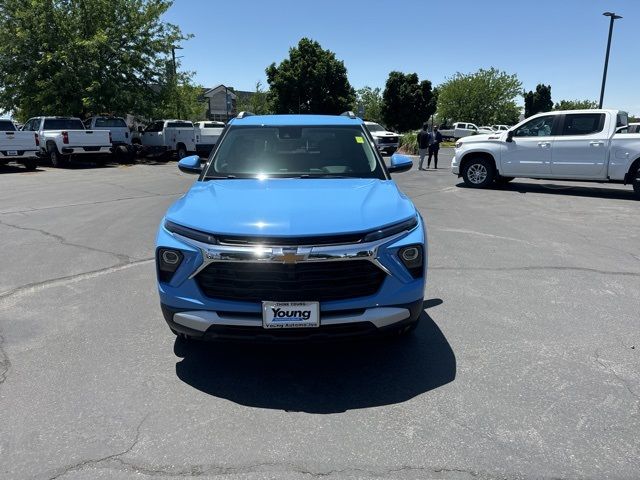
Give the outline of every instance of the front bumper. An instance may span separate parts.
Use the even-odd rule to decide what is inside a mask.
[[[423,310],[423,299],[411,303],[389,307],[382,307],[359,310],[345,310],[321,314],[319,328],[279,329],[263,329],[260,314],[238,314],[227,312],[217,312],[201,310],[191,311],[182,311],[160,304],[166,322],[173,331],[204,340],[247,340],[263,342],[281,342],[310,341],[328,339],[345,339],[375,336],[394,330],[399,330],[416,322]]]
[[[158,281],[159,296],[166,321],[172,329],[192,336],[221,338],[241,336],[255,337],[294,336],[339,336],[349,329],[349,335],[370,334],[416,321],[422,309],[426,279],[428,254],[424,224],[419,217],[417,226],[413,230],[382,239],[373,244],[350,244],[342,246],[300,248],[299,252],[305,256],[305,261],[316,262],[338,262],[349,259],[372,263],[386,274],[376,293],[365,296],[320,301],[320,327],[307,329],[288,329],[281,333],[262,329],[262,304],[258,301],[245,301],[207,297],[199,286],[196,277],[209,263],[219,261],[249,261],[231,248],[220,246],[208,250],[205,245],[166,230],[163,222],[158,230],[157,247],[179,249],[184,259],[169,282]],[[418,278],[413,277],[399,259],[398,253],[401,248],[417,244],[423,246],[424,259],[422,276]],[[270,249],[262,257],[262,261],[275,261]],[[292,330],[307,330],[301,333],[292,333]],[[263,297],[264,302],[275,299]],[[342,253],[334,248],[343,248]],[[312,297],[304,301],[315,301]]]
[[[458,152],[456,151],[452,160],[451,165],[451,170],[454,175],[460,176],[460,166],[458,158]]]

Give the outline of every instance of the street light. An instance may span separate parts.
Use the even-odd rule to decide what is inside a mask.
[[[602,15],[610,17],[610,24],[608,37],[608,41],[605,60],[603,76],[599,106],[600,110],[602,108],[606,81],[611,42],[614,22],[617,18],[618,19],[624,18],[612,12],[606,12]]]

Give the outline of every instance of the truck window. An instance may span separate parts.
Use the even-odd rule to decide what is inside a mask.
[[[163,129],[163,122],[155,122],[151,124],[145,129],[145,132],[161,132]]]
[[[45,119],[44,122],[43,130],[84,130],[84,125],[80,119],[64,118],[56,118],[52,119]]]
[[[16,131],[16,130],[15,126],[11,120],[0,120],[0,131],[6,132],[9,131]]]
[[[224,124],[208,123],[204,123],[202,127],[203,128],[224,128]]]
[[[565,115],[564,124],[561,135],[565,136],[570,135],[588,135],[602,131],[604,127],[605,114],[595,113],[590,113],[586,114],[569,114]]]
[[[550,137],[555,117],[554,115],[549,115],[536,118],[524,124],[514,131],[514,137],[527,137],[546,136]]]
[[[96,118],[95,127],[109,127],[128,128],[124,120],[120,118]]]
[[[167,128],[193,128],[193,124],[190,122],[168,122],[167,124]]]

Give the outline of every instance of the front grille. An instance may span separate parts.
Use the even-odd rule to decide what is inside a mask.
[[[380,137],[379,143],[397,143],[398,141],[398,137],[392,136],[394,137]]]
[[[195,277],[197,283],[207,297],[224,300],[231,300],[255,302],[266,301],[322,301],[341,300],[372,295],[378,291],[384,280],[386,274],[372,263],[366,260],[350,260],[333,262],[305,262],[294,264],[225,262],[215,262],[210,264]]]

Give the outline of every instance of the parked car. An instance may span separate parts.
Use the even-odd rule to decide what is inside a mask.
[[[494,133],[495,131],[493,127],[491,126],[479,126],[478,129],[479,133],[483,133],[487,134]]]
[[[402,135],[390,131],[381,125],[375,122],[365,121],[364,124],[367,129],[371,134],[377,147],[380,152],[390,155],[394,153],[398,149],[399,143],[399,137]]]
[[[135,152],[132,143],[131,133],[124,119],[119,117],[101,116],[93,116],[84,121],[85,128],[89,130],[105,130],[111,132],[111,138],[113,153],[116,159],[120,161],[129,161],[133,159]]]
[[[230,121],[225,134],[204,168],[196,155],[179,161],[181,171],[200,175],[189,191],[170,207],[160,224],[156,245],[157,278],[162,311],[171,331],[186,338],[224,339],[293,340],[373,334],[388,331],[404,333],[414,329],[422,311],[426,275],[427,245],[423,219],[408,197],[402,193],[389,175],[411,169],[411,158],[395,154],[387,168],[361,119],[351,116],[293,115],[255,116],[244,114]]]
[[[506,125],[499,124],[497,125],[492,125],[491,128],[494,132],[497,132],[508,131],[510,127]]]
[[[4,165],[10,162],[15,162],[23,164],[27,170],[35,170],[37,166],[37,153],[39,149],[37,135],[34,133],[17,131],[14,122],[8,119],[0,119],[0,165]]]
[[[454,174],[462,177],[468,186],[478,188],[487,187],[494,182],[505,183],[516,177],[607,182],[620,182],[632,185],[636,193],[640,198],[640,134],[617,134],[616,130],[627,125],[627,113],[616,110],[574,110],[541,113],[527,119],[506,132],[465,138],[457,143],[451,170]]]
[[[454,139],[457,140],[457,139],[472,135],[476,135],[480,133],[478,128],[475,124],[471,123],[463,122],[455,122],[452,128],[441,128],[440,132],[444,140]]]
[[[37,133],[41,155],[49,158],[54,167],[66,166],[70,159],[81,156],[90,157],[94,159],[106,159],[110,157],[112,146],[109,131],[91,130],[86,130],[81,120],[73,117],[36,117],[28,120],[23,127],[23,131],[31,131]]]
[[[142,153],[146,155],[158,155],[162,156],[176,154],[179,159],[186,157],[188,154],[196,151],[194,124],[189,121],[172,119],[174,120],[162,120],[154,121],[141,131],[141,135]]]
[[[211,121],[201,121],[194,124],[195,134],[196,154],[203,158],[207,158],[217,143],[220,136],[225,126],[225,122]]]

